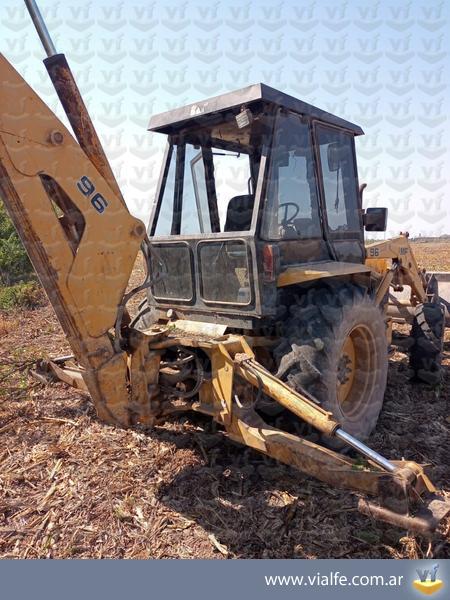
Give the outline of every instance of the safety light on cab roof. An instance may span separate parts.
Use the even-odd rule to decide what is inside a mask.
[[[246,127],[250,125],[253,119],[253,115],[250,109],[243,107],[242,107],[240,112],[236,117],[236,122],[239,129],[245,128]]]

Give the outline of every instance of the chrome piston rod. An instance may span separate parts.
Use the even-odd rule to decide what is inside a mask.
[[[332,415],[316,404],[304,393],[293,390],[277,378],[256,361],[250,359],[244,354],[244,358],[236,361],[234,366],[235,372],[254,386],[259,388],[287,409],[326,435],[336,437],[385,470],[391,473],[397,468],[385,458],[342,429]]]
[[[392,463],[357,439],[340,428],[338,428],[333,434],[338,438],[378,465],[387,471],[392,473],[397,468]]]
[[[49,33],[35,0],[25,0],[25,3],[31,18],[47,55],[49,57],[56,55],[57,53],[56,49],[52,40]]]

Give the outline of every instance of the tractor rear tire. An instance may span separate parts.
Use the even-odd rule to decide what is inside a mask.
[[[330,282],[310,289],[296,298],[296,302],[290,306],[290,315],[284,325],[285,336],[275,351],[274,355],[278,365],[277,375],[299,392],[304,391],[324,408],[332,413],[346,431],[361,440],[367,439],[375,427],[382,407],[387,380],[388,358],[385,318],[365,289],[355,285]],[[328,438],[330,446],[343,447],[339,442]]]
[[[445,325],[445,314],[442,305],[438,302],[430,302],[417,305],[411,331],[411,344],[409,348],[409,363],[413,378],[432,385],[436,385],[440,382],[442,374],[442,359]]]
[[[141,331],[144,331],[149,328],[157,321],[157,317],[154,308],[149,306],[147,298],[141,302],[139,306],[139,311],[132,321],[131,326]]]

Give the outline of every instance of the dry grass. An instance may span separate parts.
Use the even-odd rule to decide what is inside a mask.
[[[5,336],[9,333],[9,322],[7,318],[3,315],[0,312],[0,339]]]
[[[411,243],[418,265],[432,271],[450,271],[450,242],[442,242],[424,243],[419,241],[415,241]]]
[[[171,421],[149,433],[115,428],[98,422],[89,398],[61,384],[44,387],[27,376],[28,363],[42,356],[67,353],[68,347],[50,306],[38,310],[0,314],[0,557],[216,558],[275,558],[374,557],[414,558],[450,556],[449,546],[445,539],[433,543],[369,521],[355,510],[355,496],[329,487],[251,451],[224,440],[208,419],[195,415]],[[444,382],[438,390],[410,384],[406,370],[406,356],[399,350],[391,360],[388,389],[381,419],[370,444],[390,457],[403,457],[432,464],[432,481],[448,490],[450,448],[448,435],[450,384],[450,338],[447,333]],[[445,264],[446,256],[437,256],[430,245],[425,253],[429,264]]]

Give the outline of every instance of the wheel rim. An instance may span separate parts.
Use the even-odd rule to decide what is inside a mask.
[[[347,335],[343,344],[337,368],[337,399],[342,412],[347,416],[358,411],[359,407],[367,402],[369,393],[376,379],[376,347],[374,335],[366,325],[357,325]]]

